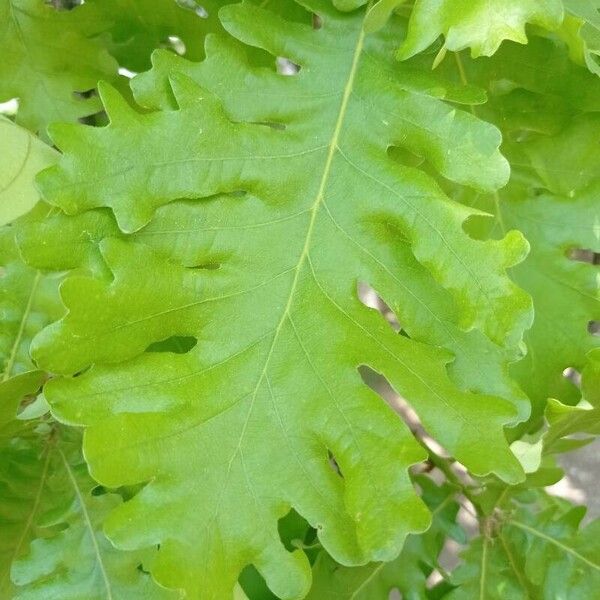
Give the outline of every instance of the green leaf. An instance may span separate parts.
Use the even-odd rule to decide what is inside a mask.
[[[62,307],[58,294],[58,285],[61,279],[59,274],[45,275],[24,263],[16,247],[13,227],[5,226],[0,229],[0,264],[4,274],[0,279],[0,359],[2,366],[2,374],[0,378],[0,437],[10,437],[22,425],[13,422],[22,399],[37,392],[47,376],[32,362],[29,352],[29,346],[32,339],[42,328],[62,315]],[[47,206],[39,205],[33,212],[45,215],[49,212]],[[22,217],[21,221],[31,219],[34,215]]]
[[[599,536],[600,520],[594,521],[578,531],[579,524],[586,510],[581,507],[561,509],[548,509],[539,515],[517,514],[510,522],[510,527],[519,529],[525,535],[527,542],[524,564],[526,573],[530,580],[541,588],[542,598],[554,598],[564,596],[578,598],[591,598],[600,586]]]
[[[54,163],[58,157],[58,153],[27,131],[15,125],[11,121],[0,117],[0,153],[4,159],[0,167],[0,225],[4,225],[29,212],[38,201],[39,194],[34,184],[34,177],[38,172]]]
[[[582,378],[583,403],[588,405],[575,407],[562,404],[554,399],[549,399],[545,413],[548,429],[544,435],[544,453],[564,452],[578,448],[592,441],[595,438],[573,439],[564,439],[571,435],[583,433],[594,435],[600,435],[600,398],[598,398],[598,389],[600,389],[600,351],[596,349],[588,354],[588,362],[583,371]]]
[[[512,543],[506,534],[500,534],[492,540],[484,537],[477,537],[470,543],[468,549],[461,555],[465,565],[460,566],[454,574],[453,581],[457,587],[447,596],[450,600],[472,600],[476,598],[484,600],[499,600],[505,598],[513,600],[537,600],[538,596],[531,593],[529,589],[530,585],[522,571],[523,567],[515,553]]]
[[[53,465],[51,477],[62,477],[64,489],[53,489],[51,494],[63,493],[61,510],[43,520],[45,527],[54,528],[54,534],[36,539],[30,545],[29,552],[13,563],[11,571],[12,580],[17,587],[15,600],[39,600],[47,598],[58,598],[66,600],[103,600],[107,598],[141,598],[153,600],[182,597],[177,593],[160,589],[143,570],[144,563],[152,557],[152,552],[122,552],[115,549],[102,533],[102,523],[108,513],[121,504],[120,496],[111,493],[95,496],[91,493],[95,483],[88,478],[85,464],[71,465],[62,449],[52,449],[48,451],[59,454],[49,460],[60,460],[63,465]],[[50,492],[43,489],[42,494]]]
[[[416,0],[410,19],[407,35],[398,53],[399,59],[406,59],[426,49],[441,35],[445,37],[443,48],[454,51],[470,48],[473,57],[493,55],[497,50],[504,39],[524,44],[528,42],[525,27],[529,23],[551,30],[557,29],[563,21],[564,11],[561,0]]]
[[[41,493],[50,471],[49,455],[45,453],[40,456],[40,449],[36,444],[20,441],[7,442],[2,439],[0,457],[0,529],[3,533],[0,537],[0,596],[11,599],[14,589],[10,579],[10,569],[13,561],[25,552],[30,541],[36,534],[37,524],[34,517],[52,502],[52,498]]]
[[[405,0],[380,0],[369,8],[368,12],[365,18],[365,30],[368,34],[379,30],[385,25],[394,10],[405,2]]]
[[[172,46],[169,38],[177,37],[183,45],[178,49],[191,60],[198,60],[204,57],[204,39],[207,33],[217,31],[221,29],[217,15],[218,9],[223,3],[216,0],[203,0],[199,2],[192,0],[137,0],[133,2],[125,2],[121,0],[88,0],[82,8],[82,19],[86,20],[86,28],[88,35],[101,35],[105,37],[100,41],[105,44],[112,56],[116,58],[121,66],[136,72],[150,68],[150,55],[155,48]]]
[[[102,523],[107,513],[121,503],[120,495],[109,493],[98,495],[91,494],[95,484],[89,477],[79,450],[80,437],[51,425],[47,433],[3,442],[0,457],[0,524],[3,533],[0,543],[0,589],[2,596],[23,600],[46,598],[104,600],[108,598],[178,598],[179,594],[160,589],[141,568],[152,560],[152,552],[120,552],[113,547],[102,532]],[[9,568],[13,584],[9,580]]]
[[[564,405],[553,399],[549,399],[545,414],[549,427],[544,436],[544,453],[564,452],[578,448],[592,441],[591,439],[562,439],[576,433],[586,433],[596,435],[600,434],[600,408],[589,409]]]
[[[327,40],[317,55],[307,42],[314,35],[327,36],[327,26],[317,32],[287,22],[247,4],[241,9],[229,7],[225,24],[231,31],[257,46],[266,45],[274,55],[282,51],[277,40],[294,31],[298,38],[295,61],[306,64],[306,74],[281,81],[282,77],[259,68],[247,74],[264,90],[260,103],[253,94],[241,102],[237,89],[224,79],[246,61],[242,46],[212,38],[212,57],[201,65],[200,84],[222,91],[227,115],[209,92],[202,92],[181,75],[173,74],[173,87],[181,109],[144,116],[134,112],[113,93],[104,88],[105,105],[112,122],[108,128],[97,130],[61,126],[54,129],[53,138],[66,153],[59,169],[46,170],[40,181],[46,198],[70,214],[98,206],[111,206],[123,231],[132,232],[147,224],[157,207],[177,198],[205,196],[238,189],[265,178],[263,163],[269,164],[269,173],[305,172],[304,179],[293,184],[318,191],[320,178],[310,176],[316,165],[328,164],[330,148],[334,150],[326,175],[342,170],[346,177],[380,189],[383,200],[394,204],[401,230],[411,224],[412,253],[461,301],[463,327],[480,326],[493,341],[515,343],[530,320],[529,299],[508,280],[503,270],[521,260],[527,248],[521,236],[512,231],[503,241],[483,244],[460,232],[462,222],[473,212],[448,200],[430,180],[417,170],[396,165],[384,155],[388,145],[397,145],[425,157],[442,176],[487,191],[505,183],[508,167],[497,150],[497,131],[467,114],[425,96],[403,90],[402,80],[391,85],[363,62],[357,53],[356,68],[351,71],[351,85],[336,138],[341,150],[328,137],[338,120],[340,96],[348,82],[348,74],[338,64],[352,62],[357,20],[345,29],[350,44],[336,52]],[[379,89],[377,117],[371,116],[369,132],[364,128],[362,92]],[[320,105],[303,134],[295,136],[296,123],[317,100]],[[233,15],[243,9],[259,24],[253,34],[248,27],[239,27]],[[223,165],[207,179],[197,165]],[[399,206],[396,184],[406,176],[404,200]],[[357,136],[370,140],[372,152],[353,145]],[[95,161],[86,160],[81,148],[94,145]],[[418,198],[428,197],[428,215],[419,212]],[[289,131],[280,132],[263,123],[287,123]],[[146,148],[143,158],[131,151],[132,145]],[[325,78],[335,64],[340,79]],[[181,142],[191,130],[201,130],[202,134]],[[257,172],[240,173],[242,163]],[[378,56],[384,64],[389,61],[380,47]],[[147,173],[156,173],[149,190]],[[263,39],[269,23],[272,40]],[[247,122],[233,125],[227,116]],[[315,87],[316,99],[305,91]],[[368,46],[379,47],[376,37]],[[282,106],[282,94],[290,100]]]
[[[503,598],[537,600],[554,600],[558,598],[592,598],[600,586],[599,537],[600,519],[580,529],[580,522],[586,510],[581,507],[573,507],[565,501],[549,497],[540,492],[537,495],[538,507],[513,504],[504,509],[508,511],[505,517],[496,515],[488,522],[485,536],[476,538],[463,555],[465,563],[455,573],[454,582],[458,587],[448,596],[453,600],[479,598],[499,599]]]
[[[504,149],[513,166],[510,184],[495,196],[472,198],[473,204],[496,215],[496,222],[490,232],[489,221],[478,220],[486,235],[504,235],[505,230],[517,228],[524,233],[532,248],[527,258],[512,271],[513,278],[533,297],[536,315],[533,326],[525,335],[527,356],[512,367],[511,372],[533,401],[533,419],[540,419],[548,396],[566,403],[577,404],[581,392],[562,374],[567,368],[582,369],[588,352],[600,341],[588,331],[589,324],[600,317],[599,291],[596,266],[582,259],[581,251],[596,252],[600,251],[600,239],[597,226],[597,200],[600,166],[595,148],[600,129],[600,123],[595,113],[600,107],[600,81],[586,70],[570,62],[564,49],[546,39],[534,38],[526,48],[507,43],[493,58],[474,61],[460,59],[467,80],[481,85],[489,91],[490,103],[475,110],[501,127],[505,138]],[[546,68],[557,75],[551,80],[541,74]]]
[[[40,389],[44,381],[45,377],[44,373],[38,370],[32,370],[12,377],[4,381],[0,382],[0,438],[12,436],[15,427],[20,425],[14,422],[20,402],[26,396],[34,394]]]
[[[581,58],[591,72],[600,75],[600,67],[599,63],[600,49],[600,3],[596,0],[564,0],[566,10],[568,14],[563,27],[565,38],[576,58]]]
[[[84,97],[79,93],[94,89],[99,79],[112,80],[116,74],[118,65],[102,46],[86,37],[84,24],[80,20],[81,15],[79,7],[69,11],[59,11],[50,4],[39,0],[0,0],[0,34],[2,57],[0,64],[0,102],[19,97],[18,122],[29,129],[44,134],[48,123],[56,121],[75,121],[79,118],[98,112],[101,107],[96,96]]]
[[[341,16],[326,2],[309,4],[324,20],[319,30],[245,4],[221,9],[226,29],[246,43],[292,60],[302,68],[296,77],[284,77],[253,62],[255,54],[231,38],[209,37],[206,59],[193,79],[176,72],[169,75],[178,108],[140,114],[107,88],[102,91],[111,121],[107,128],[57,127],[52,134],[66,153],[59,166],[41,177],[46,198],[86,224],[81,238],[102,241],[77,245],[86,264],[98,264],[98,248],[110,274],[71,275],[60,290],[70,313],[38,337],[32,351],[40,367],[69,376],[94,365],[76,377],[56,378],[46,386],[46,397],[61,421],[86,426],[85,453],[95,479],[109,487],[149,482],[140,493],[110,514],[105,529],[117,547],[136,548],[161,543],[153,573],[164,586],[184,588],[191,597],[230,596],[241,569],[253,562],[275,594],[285,598],[303,597],[310,584],[309,564],[301,551],[288,552],[279,541],[277,521],[293,508],[318,530],[321,543],[336,560],[353,565],[396,558],[408,533],[424,530],[429,518],[405,471],[424,454],[402,421],[361,382],[357,367],[363,363],[384,374],[414,407],[429,431],[476,474],[492,472],[515,483],[524,476],[504,437],[503,426],[521,418],[515,401],[467,391],[469,369],[455,379],[445,368],[452,355],[434,345],[397,335],[378,314],[359,303],[357,282],[370,282],[391,305],[406,305],[407,328],[440,336],[444,328],[475,327],[482,347],[487,334],[512,352],[530,318],[529,300],[509,280],[504,270],[524,256],[525,244],[515,233],[500,241],[475,241],[461,227],[472,210],[448,199],[426,170],[401,165],[385,152],[391,143],[426,157],[434,171],[458,183],[493,190],[506,179],[506,163],[497,150],[498,131],[469,114],[450,107],[394,75],[389,31],[365,40],[361,12]],[[187,353],[144,352],[150,345],[176,336],[194,336],[199,343]],[[107,237],[106,212],[83,213],[95,207],[111,207],[127,236]],[[49,246],[62,266],[69,260],[54,241]],[[239,93],[253,82],[260,85],[264,95]],[[23,253],[43,261],[40,244]],[[366,105],[364,98],[375,92],[378,102]],[[330,452],[340,469],[330,467]]]

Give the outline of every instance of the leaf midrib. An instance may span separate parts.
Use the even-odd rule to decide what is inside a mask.
[[[287,301],[274,333],[263,367],[253,391],[252,398],[236,449],[229,462],[228,472],[234,460],[240,450],[247,426],[250,419],[258,390],[267,373],[268,369],[277,341],[285,323],[289,316],[300,277],[301,271],[308,257],[315,226],[317,215],[323,203],[325,192],[329,179],[334,157],[339,148],[338,144],[345,118],[350,97],[352,93],[365,38],[364,19],[360,28],[347,81],[344,90],[334,129],[328,146],[328,150],[318,190],[310,210],[310,218],[302,250],[294,270],[294,277],[291,284]]]
[[[557,539],[545,533],[517,520],[511,519],[510,524],[547,542],[554,545],[595,570],[600,571],[600,564],[597,564],[583,555],[573,548],[561,542]]]
[[[86,528],[89,534],[98,566],[100,570],[104,586],[105,586],[107,600],[115,600],[112,592],[112,588],[95,534],[94,528],[80,488],[69,463],[63,451],[59,449],[58,451],[63,462],[66,472],[71,483],[79,505],[81,509]]]
[[[24,309],[14,341],[2,376],[2,382],[7,381],[11,376],[19,347],[22,340],[26,325],[33,307],[33,303],[41,278],[41,272],[37,271],[32,284],[26,305]]]

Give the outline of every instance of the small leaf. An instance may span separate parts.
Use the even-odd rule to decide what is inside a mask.
[[[0,117],[0,153],[2,160],[0,167],[0,226],[4,225],[29,212],[39,200],[39,194],[34,184],[34,177],[38,172],[54,163],[58,158],[58,153],[27,131],[17,126],[7,119]]]
[[[445,36],[444,45],[448,50],[457,51],[470,47],[472,56],[490,56],[496,52],[503,40],[511,40],[522,44],[527,43],[525,27],[528,22],[550,30],[557,29],[562,23],[564,12],[562,0],[416,0],[409,22],[408,33],[398,53],[399,58],[406,59],[426,49],[441,35]]]

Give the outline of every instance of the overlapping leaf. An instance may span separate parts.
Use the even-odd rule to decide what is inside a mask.
[[[528,352],[525,359],[515,364],[512,371],[534,402],[534,414],[539,417],[549,396],[571,404],[578,402],[579,391],[562,373],[570,367],[580,371],[585,364],[587,352],[598,345],[599,340],[592,333],[589,325],[600,318],[600,292],[597,267],[583,257],[600,249],[600,239],[597,228],[599,183],[596,147],[600,124],[597,117],[600,84],[596,77],[570,62],[564,49],[550,41],[538,38],[532,40],[526,49],[509,43],[494,58],[465,64],[465,70],[473,81],[485,86],[490,92],[490,103],[477,110],[502,127],[505,138],[505,149],[513,167],[511,183],[496,196],[472,201],[497,215],[495,228],[498,233],[514,227],[523,231],[532,247],[527,260],[513,270],[515,280],[533,296],[536,313],[534,325],[525,335]],[[541,75],[541,70],[550,68],[557,76],[553,80]],[[572,93],[577,88],[584,93]]]
[[[142,569],[151,558],[152,552],[122,552],[115,549],[102,533],[102,522],[106,514],[122,501],[117,494],[92,495],[94,483],[89,477],[79,451],[79,435],[59,430],[53,425],[46,425],[44,433],[3,444],[0,462],[0,523],[2,530],[0,562],[2,581],[0,589],[4,597],[32,600],[40,598],[82,599],[131,598],[178,598],[179,594],[160,589]],[[67,439],[58,439],[61,434]],[[13,583],[11,588],[9,572]]]
[[[17,97],[20,101],[17,121],[31,130],[45,134],[47,124],[56,121],[73,121],[97,112],[101,106],[96,96],[85,97],[78,93],[94,89],[99,79],[113,79],[117,71],[118,64],[101,45],[87,38],[79,21],[80,13],[78,8],[72,11],[59,11],[50,4],[39,0],[3,0],[0,4],[0,33],[2,56],[0,63],[0,102]]]
[[[24,263],[16,247],[13,228],[5,225],[0,231],[0,263],[4,273],[0,281],[0,355],[2,362],[2,375],[0,383],[0,437],[7,437],[19,424],[13,422],[21,399],[39,390],[45,376],[32,362],[29,351],[30,340],[45,326],[62,315],[62,307],[58,294],[59,275],[51,274],[47,276]],[[44,215],[48,214],[48,207],[40,206],[38,212]]]
[[[46,198],[72,215],[73,234],[80,228],[78,251],[88,264],[99,265],[98,248],[112,276],[71,276],[61,288],[68,315],[36,339],[34,354],[41,367],[68,375],[97,364],[78,377],[58,379],[47,386],[47,396],[60,420],[87,426],[85,450],[94,477],[109,487],[151,481],[137,496],[112,513],[105,527],[115,544],[129,548],[161,543],[153,573],[165,586],[182,587],[193,597],[220,597],[230,594],[241,568],[253,562],[281,598],[301,597],[309,587],[309,569],[303,554],[284,550],[277,533],[277,520],[293,507],[318,529],[321,542],[334,558],[350,565],[396,557],[408,532],[422,530],[429,520],[405,473],[423,454],[399,419],[361,383],[357,368],[362,362],[385,374],[417,410],[429,430],[476,473],[494,472],[513,482],[523,476],[503,437],[502,426],[520,419],[519,401],[468,392],[469,376],[445,371],[451,355],[433,346],[396,335],[378,315],[361,305],[355,292],[358,281],[369,281],[393,305],[406,306],[407,331],[424,332],[427,323],[439,339],[442,330],[478,327],[479,344],[497,342],[511,352],[529,321],[529,300],[509,280],[504,270],[522,258],[526,246],[515,233],[498,242],[470,239],[461,226],[472,211],[448,199],[430,176],[385,154],[391,144],[424,157],[438,173],[460,184],[495,190],[506,179],[506,164],[497,150],[498,132],[467,113],[455,110],[427,93],[431,79],[393,71],[389,31],[366,41],[360,12],[344,16],[317,0],[306,4],[323,18],[320,30],[244,4],[220,12],[227,30],[244,42],[300,64],[300,74],[287,78],[252,63],[256,52],[231,39],[209,38],[208,59],[189,77],[177,72],[167,74],[178,108],[141,115],[108,89],[103,94],[111,122],[107,128],[57,127],[52,134],[66,154],[59,169],[47,172],[41,182]],[[151,345],[174,336],[193,336],[198,344],[187,353],[143,352]],[[26,244],[26,234],[21,243],[26,257],[37,264],[45,261],[40,244]],[[61,265],[78,262],[52,241],[48,249]],[[107,212],[86,209],[111,207],[126,237],[116,231]],[[328,451],[334,456],[343,477],[329,465]],[[262,92],[243,93],[255,83]]]
[[[591,72],[600,75],[600,66],[598,62],[600,54],[600,3],[596,0],[564,0],[566,10],[569,16],[565,20],[563,27],[563,36],[569,44],[575,59],[578,59],[588,67]]]
[[[540,493],[537,499],[542,508],[516,505],[505,507],[508,512],[506,518],[490,525],[485,537],[476,538],[464,556],[466,563],[456,572],[455,581],[459,586],[448,597],[454,599],[469,599],[476,597],[495,599],[507,598],[553,600],[560,597],[571,598],[592,598],[600,587],[600,572],[598,532],[600,527],[600,520],[595,521],[584,527],[579,527],[586,508],[572,506],[567,502],[545,496]]]
[[[459,51],[469,47],[473,57],[493,55],[497,50],[504,39],[527,44],[526,24],[530,23],[551,30],[557,29],[563,21],[564,9],[561,0],[416,0],[409,23],[407,36],[399,51],[399,58],[407,58],[424,50],[434,42],[440,35],[444,36],[444,48],[453,51]]]
[[[590,435],[596,436],[600,434],[600,400],[599,396],[600,384],[600,351],[596,350],[589,353],[588,362],[583,370],[581,383],[584,406],[567,406],[551,398],[545,412],[548,429],[544,435],[544,450],[548,453],[566,452],[580,447],[594,440]],[[574,438],[572,434],[589,434],[583,438],[579,435]]]
[[[180,49],[191,60],[197,60],[203,57],[204,39],[208,32],[219,30],[220,24],[217,15],[219,7],[226,3],[213,0],[198,2],[194,0],[145,0],[133,2],[124,2],[120,0],[89,0],[82,9],[88,35],[105,36],[104,42],[112,55],[117,59],[120,65],[134,71],[146,70],[150,65],[150,55],[154,49],[169,45],[169,38],[175,38],[184,44]]]

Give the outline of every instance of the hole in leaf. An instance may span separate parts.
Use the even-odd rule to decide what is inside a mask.
[[[123,67],[119,67],[118,70],[118,74],[127,78],[127,79],[131,79],[137,75],[137,73],[128,69]]]
[[[0,102],[0,114],[10,116],[14,116],[18,112],[19,106],[19,102],[18,98],[13,98],[4,102]]]
[[[193,0],[176,0],[176,3],[182,8],[192,11],[199,17],[206,19],[209,17],[209,13],[204,6],[199,4]]]
[[[400,416],[414,436],[433,453],[439,457],[446,459],[451,459],[448,451],[426,431],[417,413],[409,403],[395,391],[385,377],[366,365],[359,365],[358,370],[365,384],[385,400],[390,407]],[[451,467],[456,476],[467,485],[473,485],[466,467],[454,459],[451,463]]]
[[[277,73],[281,75],[288,76],[293,76],[297,75],[301,71],[301,67],[289,59],[284,57],[276,57],[276,65]]]
[[[470,237],[475,240],[485,241],[489,239],[497,239],[504,236],[502,229],[499,225],[498,221],[494,217],[492,211],[495,210],[489,207],[490,215],[469,215],[465,221],[462,224],[463,231]]]
[[[343,478],[343,474],[339,465],[333,453],[329,450],[327,451],[328,457],[328,462],[333,471],[341,477]]]
[[[278,521],[278,532],[282,543],[290,553],[300,547],[308,554],[309,560],[313,562],[320,545],[315,543],[316,533],[306,520],[292,508],[288,513]],[[238,580],[239,584],[249,598],[276,599],[270,591],[262,575],[253,565],[249,564],[242,571]]]
[[[600,321],[594,320],[592,320],[588,322],[587,331],[592,335],[596,336],[600,336]]]
[[[573,367],[568,367],[563,370],[562,374],[564,378],[568,380],[572,383],[579,388],[581,385],[581,374],[578,370]]]
[[[186,49],[185,44],[181,38],[177,36],[173,35],[169,35],[165,44],[166,47],[172,49],[176,53],[181,56],[185,55]]]
[[[173,336],[166,339],[149,345],[145,352],[169,352],[177,354],[185,354],[195,347],[198,341],[196,337],[190,336]]]
[[[46,0],[45,4],[53,7],[58,11],[69,11],[83,4],[83,0]]]
[[[395,313],[376,292],[371,286],[364,282],[359,282],[357,285],[357,293],[360,300],[365,306],[378,311],[395,331],[406,337],[409,337],[407,333],[403,330]]]
[[[595,265],[600,265],[600,253],[594,251],[590,249],[574,248],[570,248],[566,254],[569,259],[574,261],[587,263]]]

